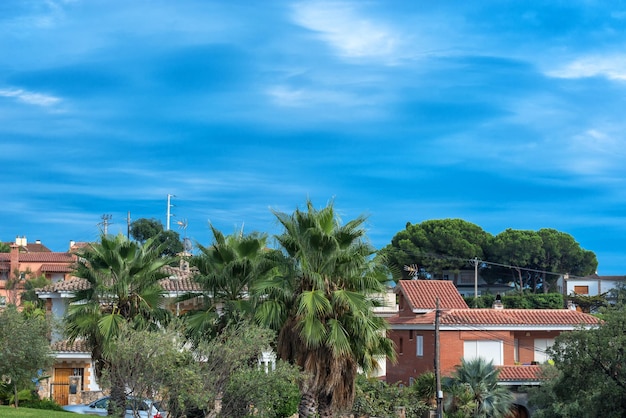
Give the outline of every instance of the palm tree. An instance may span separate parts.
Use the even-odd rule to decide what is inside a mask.
[[[92,357],[95,362],[96,377],[100,379],[103,369],[109,366],[107,359],[111,345],[124,322],[136,329],[156,329],[165,324],[171,315],[165,304],[165,293],[158,281],[167,276],[161,269],[173,259],[160,257],[162,249],[152,238],[141,244],[128,240],[122,235],[111,237],[103,235],[99,243],[92,244],[77,253],[77,262],[74,269],[73,276],[86,280],[86,284],[82,289],[77,291],[71,300],[65,320],[67,334],[70,340],[84,339],[92,350]],[[124,397],[124,385],[119,382],[112,382],[112,396],[123,409]]]
[[[203,297],[199,299],[203,306],[185,315],[186,332],[189,338],[196,343],[202,340],[216,335],[231,321],[252,317],[257,301],[248,291],[254,281],[267,277],[277,271],[277,256],[281,256],[280,251],[267,249],[267,235],[258,233],[245,234],[239,233],[225,236],[211,225],[214,241],[208,248],[198,244],[201,253],[193,258],[190,263],[200,271],[194,279],[202,286]],[[182,297],[197,298],[198,294],[189,294]]]
[[[384,336],[387,325],[385,320],[374,315],[372,308],[381,304],[379,297],[385,290],[385,278],[379,265],[372,260],[374,249],[365,242],[364,218],[360,217],[341,226],[331,204],[317,211],[309,200],[306,211],[297,210],[291,215],[274,212],[285,231],[276,238],[290,259],[290,273],[259,282],[254,290],[265,298],[256,313],[257,321],[278,330],[277,350],[280,357],[301,367],[307,376],[301,383],[301,400],[298,413],[302,417],[331,417],[334,412],[350,407],[354,398],[356,376],[359,369],[367,373],[377,367],[376,356],[394,356],[392,342]]]
[[[502,418],[508,416],[513,405],[514,398],[512,394],[507,388],[498,385],[498,379],[499,369],[493,366],[492,362],[479,357],[468,361],[462,358],[461,365],[457,366],[455,372],[452,377],[445,379],[444,384],[449,395],[446,400],[446,410],[452,413],[456,416],[480,418]]]

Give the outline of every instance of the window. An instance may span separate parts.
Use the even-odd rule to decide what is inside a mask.
[[[417,335],[416,338],[416,356],[421,357],[424,355],[423,348],[423,336],[421,335]]]
[[[80,381],[82,390],[85,390],[84,381],[84,369],[82,368],[73,368],[73,376],[80,376]]]
[[[414,337],[414,335],[413,337],[414,332],[413,330],[409,330],[409,340],[412,341]]]
[[[540,363],[544,363],[549,359],[549,355],[547,354],[546,350],[554,344],[554,339],[553,338],[549,339],[534,339],[534,361]]]
[[[464,342],[464,356],[465,360],[472,360],[480,357],[487,361],[492,361],[494,366],[503,365],[503,341],[483,340],[468,340]]]
[[[0,296],[0,308],[2,308],[6,307],[6,297],[4,296]]]
[[[581,294],[585,295],[589,294],[589,286],[574,286],[574,293],[577,294]]]
[[[403,339],[401,336],[399,339],[399,354],[402,355],[403,353]]]

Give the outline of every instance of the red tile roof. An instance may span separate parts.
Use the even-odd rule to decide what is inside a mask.
[[[598,325],[599,319],[591,315],[568,309],[468,309],[466,310],[455,310],[442,313],[441,322],[443,324],[498,325]]]
[[[19,253],[19,262],[33,262],[56,263],[66,263],[70,264],[74,262],[74,257],[71,253],[51,252],[35,252],[33,253]],[[0,253],[0,262],[10,262],[10,253]]]
[[[37,293],[43,293],[66,292],[73,292],[81,290],[89,289],[89,282],[83,278],[72,277],[66,280],[56,282],[46,286],[40,289],[37,289]]]
[[[599,319],[591,315],[568,309],[455,309],[441,312],[440,325],[445,326],[457,325],[480,326],[509,326],[513,327],[534,326],[561,326],[594,325],[599,324]],[[388,319],[390,324],[434,324],[435,318],[435,312],[431,312],[408,317],[396,316]]]
[[[51,344],[51,349],[53,352],[90,353],[90,351],[87,346],[86,342],[82,340],[77,340],[72,343],[66,340],[62,341],[58,341]]]
[[[163,269],[170,277],[161,280],[160,283],[165,291],[176,292],[186,292],[201,291],[201,286],[192,279],[197,270],[193,270],[185,271],[175,267],[167,266]],[[76,277],[71,277],[70,279],[54,283],[37,290],[40,293],[73,292],[89,288],[89,282],[84,279]]]
[[[404,293],[406,299],[413,309],[436,309],[436,299],[439,298],[439,307],[444,310],[449,309],[467,309],[468,307],[465,301],[451,281],[443,280],[400,280],[397,285],[398,289]]]
[[[516,366],[499,366],[500,371],[498,377],[498,381],[517,381],[521,382],[538,381],[543,380],[541,372],[541,367],[538,365],[520,365]]]
[[[65,265],[53,264],[42,264],[41,269],[42,272],[55,273],[68,273],[72,271],[73,269],[71,265],[63,264]]]

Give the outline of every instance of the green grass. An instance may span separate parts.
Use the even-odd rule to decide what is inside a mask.
[[[69,412],[61,411],[55,411],[34,409],[21,407],[16,409],[8,406],[0,406],[0,417],[21,418],[69,418],[73,416],[80,416]]]

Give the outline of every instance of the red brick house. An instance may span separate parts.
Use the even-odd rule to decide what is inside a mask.
[[[553,344],[554,338],[562,332],[572,330],[579,326],[591,327],[597,325],[598,319],[590,315],[568,309],[505,309],[501,308],[485,309],[470,309],[462,298],[452,282],[435,280],[401,280],[396,287],[399,311],[396,316],[389,318],[390,328],[389,337],[394,341],[398,360],[396,364],[388,362],[386,368],[386,379],[388,383],[401,382],[407,384],[424,372],[434,370],[434,351],[436,302],[439,298],[440,318],[440,367],[443,375],[449,375],[463,358],[468,359],[480,357],[493,361],[494,365],[502,367],[500,378],[503,385],[538,384],[538,365],[548,360],[546,349]]]
[[[23,290],[23,282],[27,279],[40,276],[44,276],[53,282],[63,281],[69,278],[75,258],[70,252],[52,252],[40,242],[28,243],[25,237],[17,237],[15,243],[9,243],[10,253],[0,253],[0,307],[7,303],[20,304],[19,295]],[[17,278],[21,279],[16,287],[12,289],[7,289],[9,281]]]

